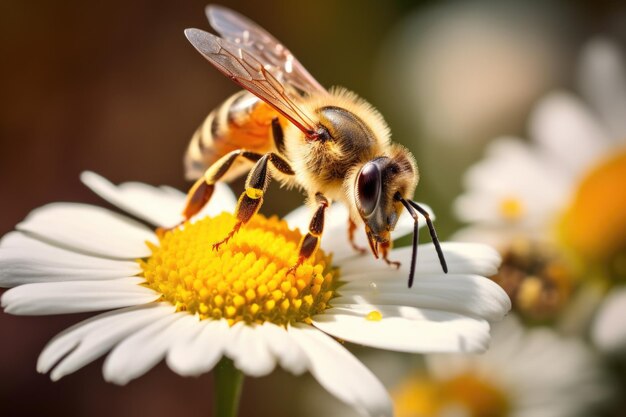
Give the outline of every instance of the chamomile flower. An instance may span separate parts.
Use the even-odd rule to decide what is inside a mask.
[[[287,226],[305,223],[310,214],[303,207],[290,214],[287,221],[257,216],[218,252],[209,246],[232,228],[235,199],[226,186],[219,186],[204,213],[182,227],[160,234],[138,222],[99,207],[58,202],[35,210],[0,242],[0,285],[11,288],[2,295],[2,305],[7,313],[24,315],[55,314],[108,310],[62,332],[43,349],[36,368],[57,380],[109,352],[102,371],[106,380],[122,385],[142,375],[163,359],[174,372],[188,377],[210,371],[223,356],[231,359],[237,369],[250,376],[265,376],[278,365],[297,375],[308,370],[325,389],[366,416],[392,415],[391,399],[378,379],[331,336],[372,347],[409,352],[464,352],[485,350],[489,339],[489,321],[500,320],[510,307],[510,300],[501,288],[482,276],[494,274],[500,259],[496,251],[479,244],[452,243],[443,245],[450,273],[443,275],[433,246],[420,246],[414,288],[406,289],[411,248],[393,249],[391,258],[404,261],[399,271],[347,250],[347,209],[336,205],[329,208],[322,250],[292,273],[287,272],[296,261],[300,232]],[[152,225],[167,227],[178,224],[185,196],[176,190],[130,182],[116,186],[93,173],[84,173],[82,179],[94,191],[112,203]],[[412,221],[406,217],[397,224],[398,235],[412,231]]]
[[[516,138],[501,138],[490,144],[485,158],[470,169],[466,177],[467,192],[456,201],[456,211],[459,217],[472,225],[457,235],[460,240],[479,238],[499,247],[504,257],[503,267],[496,279],[503,283],[518,310],[527,317],[542,319],[555,317],[569,304],[580,277],[591,278],[600,276],[613,284],[618,277],[626,277],[626,194],[622,181],[626,176],[626,126],[623,116],[626,112],[626,74],[621,51],[609,40],[597,39],[588,44],[582,52],[579,73],[580,92],[585,101],[568,92],[552,93],[539,102],[532,114],[529,122],[530,144]]]
[[[546,328],[525,330],[513,315],[494,326],[492,345],[489,351],[482,355],[431,355],[426,357],[428,374],[418,372],[404,379],[392,389],[398,417],[419,416],[425,417],[446,416],[498,417],[563,417],[588,416],[610,398],[611,393],[607,378],[599,366],[597,358],[580,340],[565,338]]]

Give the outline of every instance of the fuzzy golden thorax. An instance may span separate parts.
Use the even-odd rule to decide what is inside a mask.
[[[327,135],[312,141],[294,126],[287,126],[285,130],[285,152],[296,174],[295,181],[311,196],[318,192],[322,193],[331,200],[340,200],[350,204],[345,195],[343,187],[346,178],[355,168],[376,157],[384,154],[389,145],[389,130],[381,115],[368,103],[354,94],[343,89],[332,89],[329,95],[310,96],[303,99],[302,108],[306,113]]]

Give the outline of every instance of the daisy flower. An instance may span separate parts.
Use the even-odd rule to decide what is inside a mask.
[[[498,417],[565,417],[586,416],[607,401],[611,394],[606,375],[601,371],[597,358],[580,340],[564,338],[548,328],[525,330],[513,315],[493,327],[491,349],[483,355],[430,355],[425,358],[428,373],[418,372],[402,380],[391,390],[396,406],[396,416],[401,417],[418,416],[425,417],[448,416]]]
[[[530,143],[511,137],[499,138],[488,147],[485,158],[470,169],[466,177],[467,192],[458,199],[455,207],[459,218],[472,225],[457,235],[460,240],[480,238],[499,247],[503,255],[503,266],[496,279],[507,289],[515,308],[527,317],[538,319],[554,318],[579,297],[575,292],[579,277],[585,277],[586,281],[599,277],[611,285],[626,276],[626,192],[623,183],[626,173],[626,75],[623,56],[617,46],[605,39],[594,39],[582,51],[579,69],[580,93],[585,100],[565,91],[552,93],[539,102],[531,115],[529,123]]]
[[[392,403],[385,389],[375,376],[331,336],[372,347],[409,352],[468,352],[485,350],[490,337],[488,321],[500,320],[510,307],[510,300],[501,288],[482,276],[494,274],[500,259],[495,250],[480,244],[448,243],[443,245],[450,273],[442,274],[434,246],[421,245],[413,289],[406,288],[411,248],[394,249],[391,257],[405,261],[399,270],[347,251],[347,209],[336,204],[329,208],[322,250],[291,274],[288,268],[296,262],[300,231],[289,229],[307,222],[309,211],[303,207],[287,216],[287,221],[257,216],[218,252],[209,247],[232,227],[235,198],[226,186],[220,186],[206,210],[185,226],[160,234],[135,220],[95,206],[59,202],[36,209],[0,242],[0,285],[11,288],[2,295],[1,303],[6,313],[27,315],[58,314],[107,310],[60,333],[43,349],[36,368],[57,380],[109,352],[103,367],[104,379],[122,385],[142,375],[163,359],[175,373],[192,377],[212,370],[223,356],[245,375],[258,377],[270,373],[277,365],[294,374],[309,371],[325,389],[366,416],[392,416]],[[83,173],[82,182],[111,203],[154,226],[169,227],[179,222],[186,195],[170,188],[128,182],[117,187],[95,173]],[[412,232],[412,220],[406,217],[397,224],[398,235]]]

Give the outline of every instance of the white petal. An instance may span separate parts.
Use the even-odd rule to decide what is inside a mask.
[[[19,315],[35,315],[60,314],[106,310],[148,303],[156,300],[162,295],[138,284],[145,281],[141,278],[136,277],[105,281],[76,281],[26,284],[11,289],[2,294],[1,303],[7,313]]]
[[[441,246],[448,266],[449,273],[464,273],[488,276],[495,274],[500,263],[500,255],[491,247],[480,244],[453,242],[443,242]],[[412,247],[402,247],[391,251],[390,259],[402,262],[399,270],[389,266],[381,260],[377,260],[370,255],[366,255],[343,261],[340,265],[342,273],[342,280],[347,281],[355,279],[370,279],[382,276],[397,277],[404,276],[408,278],[412,251]],[[436,252],[433,244],[419,245],[416,263],[416,280],[423,274],[441,273],[443,278],[445,278]]]
[[[343,308],[334,308],[314,317],[314,326],[323,331],[341,339],[371,347],[396,351],[419,353],[442,352],[481,352],[487,349],[489,338],[489,325],[486,321],[474,319],[454,313],[402,306],[360,305]],[[373,311],[382,313],[382,319],[378,321],[367,320],[366,316]]]
[[[181,192],[166,191],[153,186],[137,182],[128,182],[116,186],[103,177],[93,172],[85,171],[80,176],[82,182],[94,192],[110,203],[129,213],[154,225],[166,227],[173,227],[181,221],[181,215],[185,202],[185,195]]]
[[[295,375],[299,375],[305,372],[309,367],[309,362],[307,357],[302,350],[294,340],[289,332],[285,328],[269,322],[265,322],[260,326],[257,329],[263,339],[278,362],[284,369],[289,371]]]
[[[607,38],[596,38],[587,43],[581,54],[579,70],[579,79],[580,87],[585,97],[599,113],[599,115],[609,128],[611,135],[610,139],[617,141],[626,138],[626,90],[626,70],[624,66],[624,54],[617,44]]]
[[[259,377],[271,373],[275,366],[276,361],[270,350],[268,343],[259,333],[260,326],[255,324],[249,325],[242,322],[238,322],[230,328],[231,336],[229,344],[226,347],[226,356],[233,360],[235,367],[241,370],[244,374],[255,377]]]
[[[393,415],[393,407],[391,399],[383,386],[377,378],[357,359],[338,343],[323,333],[310,326],[299,324],[289,327],[289,332],[308,357],[310,362],[310,372],[323,387],[338,398],[354,408],[364,416],[379,417],[389,417]]]
[[[454,208],[457,217],[466,222],[478,222],[510,227],[512,223],[528,226],[545,225],[567,200],[571,186],[571,176],[563,173],[563,169],[540,152],[518,138],[504,137],[495,140],[488,146],[485,157],[469,169],[463,178],[468,191],[456,199]],[[503,215],[501,207],[503,202],[511,199],[520,203],[522,210],[520,218],[513,221]]]
[[[465,274],[420,275],[415,281],[412,288],[407,288],[407,282],[404,276],[399,279],[387,279],[353,280],[338,289],[340,296],[332,300],[332,306],[338,306],[345,304],[376,304],[392,306],[408,306],[440,310],[478,317],[491,321],[501,320],[511,307],[511,302],[505,291],[493,281],[481,276]]]
[[[181,312],[162,317],[132,335],[119,344],[109,355],[105,361],[103,371],[105,380],[121,385],[124,385],[130,381],[144,374],[164,358],[169,348],[174,345],[179,338],[186,338],[190,331],[194,331],[199,319],[185,312]]]
[[[109,202],[130,213],[155,225],[165,227],[174,227],[183,220],[182,213],[186,199],[185,194],[170,187],[154,187],[143,183],[133,182],[123,183],[117,186],[95,173],[87,171],[81,174],[81,181],[96,193]],[[218,182],[210,203],[197,216],[215,215],[225,211],[233,211],[236,203],[235,196],[227,185]]]
[[[546,153],[561,164],[562,168],[573,174],[577,174],[586,169],[591,162],[607,151],[609,134],[605,131],[592,114],[590,110],[579,100],[573,96],[566,93],[553,93],[542,100],[536,107],[531,117],[529,128],[533,137]]]
[[[146,227],[141,224],[130,219],[100,207],[73,203],[52,203],[34,210],[24,220],[15,227],[19,230],[34,235],[39,238],[79,252],[100,256],[125,259],[133,259],[149,256],[151,252],[144,242],[148,241],[157,242],[156,235]]]
[[[545,235],[543,227],[535,229],[528,227],[516,227],[514,226],[505,228],[494,225],[476,223],[462,228],[456,231],[450,238],[451,241],[471,243],[482,243],[498,249],[502,252],[510,245],[510,242],[514,241],[522,236],[526,238],[541,239]]]
[[[595,318],[591,332],[591,337],[594,342],[602,351],[611,352],[626,351],[626,322],[624,319],[626,316],[626,288],[620,288],[614,290],[606,297]]]
[[[167,304],[149,304],[145,305],[121,309],[98,315],[75,325],[61,333],[51,340],[44,349],[38,358],[37,367],[38,372],[45,373],[55,367],[50,377],[55,381],[75,371],[103,355],[121,340],[160,317],[174,313],[174,307]]]
[[[230,343],[231,337],[229,326],[226,320],[203,320],[198,323],[197,328],[194,332],[190,332],[187,338],[182,338],[176,341],[168,352],[166,360],[169,367],[175,372],[184,376],[198,376],[211,370],[221,358],[224,352],[226,346]]]
[[[56,247],[28,236],[19,232],[12,232],[0,244],[0,287],[11,287],[22,284],[51,281],[109,280],[136,275],[142,270],[137,262],[116,260],[86,255]]]

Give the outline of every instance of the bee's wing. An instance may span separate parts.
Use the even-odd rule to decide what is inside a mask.
[[[288,49],[263,28],[244,16],[230,9],[220,6],[210,5],[205,8],[207,17],[212,27],[225,39],[235,44],[259,58],[267,71],[287,86],[294,86],[302,92],[308,94],[315,92],[324,94],[328,91],[318,83]]]
[[[297,97],[290,97],[285,90],[284,86],[265,67],[261,59],[252,52],[234,43],[198,29],[186,29],[185,34],[188,39],[197,50],[213,65],[232,80],[261,99],[274,108],[305,133],[308,137],[315,138],[317,128],[314,123],[299,107],[295,101]]]

